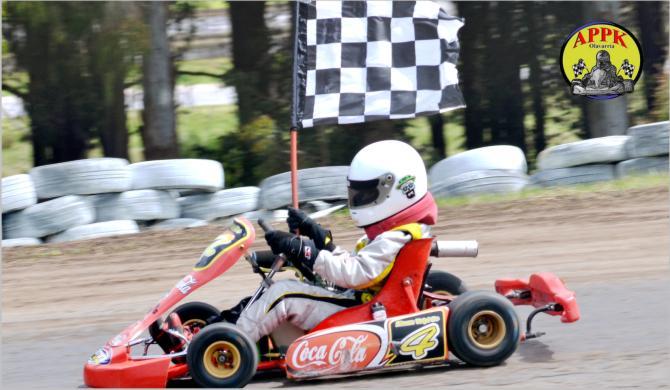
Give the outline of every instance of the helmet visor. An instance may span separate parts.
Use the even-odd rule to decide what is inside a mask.
[[[394,178],[391,173],[382,175],[380,178],[370,180],[362,181],[349,180],[348,194],[349,204],[349,208],[363,208],[381,203],[387,196],[393,186]]]

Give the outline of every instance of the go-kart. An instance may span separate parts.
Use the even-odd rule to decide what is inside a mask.
[[[399,369],[421,365],[446,364],[451,355],[470,365],[483,367],[501,364],[516,350],[519,342],[542,335],[531,331],[531,323],[536,314],[543,312],[570,323],[579,319],[579,311],[574,292],[567,289],[559,278],[549,273],[532,274],[528,280],[504,279],[495,281],[496,293],[467,291],[457,277],[443,272],[431,272],[429,257],[476,256],[478,247],[471,242],[435,241],[431,238],[411,241],[398,254],[393,268],[380,291],[368,302],[335,313],[307,332],[286,323],[256,344],[231,323],[208,321],[220,313],[214,306],[200,302],[190,302],[179,306],[163,319],[168,310],[191,293],[227,271],[241,258],[245,258],[262,278],[261,285],[250,298],[241,303],[245,308],[252,304],[273,281],[273,275],[291,265],[283,255],[273,256],[268,269],[268,253],[248,250],[255,238],[254,226],[245,218],[238,218],[206,249],[192,271],[177,283],[142,319],[130,325],[91,356],[84,367],[84,383],[92,387],[166,387],[170,381],[190,379],[202,387],[241,387],[247,384],[258,371],[279,370],[293,380],[378,370]],[[523,332],[513,305],[530,305],[534,307]],[[374,319],[372,311],[382,303],[387,317]],[[259,220],[265,230],[271,228]],[[150,353],[150,349],[161,349],[156,353]]]

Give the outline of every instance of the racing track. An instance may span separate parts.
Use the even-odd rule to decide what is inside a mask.
[[[441,209],[441,222],[433,232],[444,239],[479,239],[481,250],[478,259],[434,259],[435,267],[459,274],[473,289],[491,289],[495,277],[524,277],[533,271],[553,271],[577,292],[583,318],[575,324],[561,324],[557,318],[542,317],[535,321],[537,329],[549,332],[545,337],[525,343],[503,366],[486,369],[451,366],[306,383],[311,386],[334,386],[340,388],[420,386],[459,388],[503,387],[512,388],[599,388],[632,387],[652,388],[668,386],[667,364],[669,347],[668,270],[668,188],[651,189],[559,196]],[[2,375],[4,388],[47,387],[76,387],[82,385],[81,369],[88,356],[126,325],[142,316],[191,266],[220,227],[211,226],[180,232],[145,233],[135,237],[104,239],[72,244],[59,244],[33,248],[15,248],[3,250]],[[244,261],[239,263],[226,275],[192,295],[193,299],[205,300],[223,307],[250,293],[258,282]],[[343,217],[333,222],[336,242],[350,247],[358,233]],[[278,378],[263,378],[251,383],[251,387],[303,386]]]

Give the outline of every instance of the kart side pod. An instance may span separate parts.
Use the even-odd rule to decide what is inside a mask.
[[[397,316],[382,320],[377,320],[333,327],[310,333],[297,339],[289,346],[286,356],[287,377],[296,379],[358,372],[411,363],[443,362],[448,358],[447,332],[448,308],[443,306],[410,314]]]

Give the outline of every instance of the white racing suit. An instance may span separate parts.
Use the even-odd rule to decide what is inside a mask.
[[[357,305],[362,302],[355,298],[356,292],[378,290],[392,269],[396,257],[403,246],[413,239],[429,236],[429,226],[420,224],[407,224],[381,234],[369,243],[366,236],[359,240],[355,252],[351,253],[337,246],[333,251],[321,250],[313,265],[313,271],[322,278],[340,287],[349,289],[343,292],[335,292],[322,287],[295,280],[284,280],[276,282],[269,287],[257,301],[241,314],[236,325],[256,342],[263,336],[269,334],[283,322],[288,321],[302,330],[310,330],[327,317],[348,307]]]

